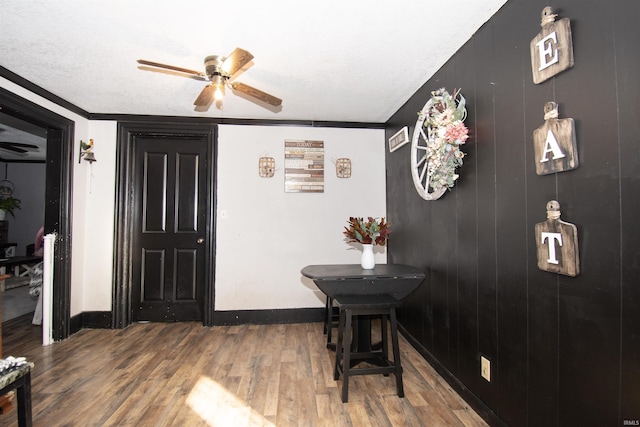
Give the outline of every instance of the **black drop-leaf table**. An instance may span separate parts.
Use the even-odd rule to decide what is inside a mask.
[[[378,264],[372,269],[364,269],[358,264],[336,264],[332,265],[311,265],[304,267],[301,271],[302,275],[313,280],[320,290],[326,295],[331,298],[347,296],[351,299],[361,297],[365,300],[367,296],[378,295],[389,295],[399,301],[403,300],[414,291],[421,284],[425,277],[424,272],[416,267],[400,264]],[[357,334],[356,351],[367,352],[372,350],[371,337],[371,319],[367,316],[358,316],[357,323]]]

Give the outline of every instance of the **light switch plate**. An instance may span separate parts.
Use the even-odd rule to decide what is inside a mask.
[[[490,360],[486,358],[483,356],[481,356],[481,375],[486,381],[491,382],[491,369]]]

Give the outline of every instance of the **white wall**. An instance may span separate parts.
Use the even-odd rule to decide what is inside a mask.
[[[360,251],[345,242],[342,232],[349,216],[384,216],[386,211],[385,150],[384,131],[377,129],[350,129],[277,126],[272,127],[252,126],[220,126],[217,177],[218,175],[216,273],[216,310],[291,308],[323,306],[324,300],[314,284],[300,275],[300,269],[309,264],[338,263],[360,263]],[[284,192],[284,139],[322,140],[325,146],[325,188],[322,194]],[[258,159],[265,154],[276,159],[276,172],[273,178],[258,177]],[[330,160],[346,156],[352,160],[352,178],[336,178],[335,166]],[[386,252],[376,253],[378,262],[386,262]]]
[[[110,311],[112,303],[113,257],[115,199],[116,144],[117,136],[117,123],[112,121],[91,121],[89,124],[88,137],[94,140],[93,152],[97,161],[92,164],[83,160],[75,166],[78,173],[82,172],[85,179],[83,195],[74,190],[74,198],[83,197],[85,205],[84,222],[87,226],[83,229],[73,229],[80,236],[74,236],[83,242],[82,254],[78,254],[74,246],[73,251],[74,259],[82,263],[82,279],[84,289],[82,303],[82,311]]]
[[[216,310],[291,308],[321,306],[324,302],[313,283],[302,278],[299,272],[306,264],[329,263],[359,263],[360,251],[344,241],[342,230],[349,216],[384,216],[386,211],[385,202],[384,130],[319,128],[280,126],[220,126],[217,159],[216,290]],[[80,230],[83,254],[77,254],[74,246],[74,258],[82,261],[84,287],[82,311],[107,311],[111,309],[115,162],[116,123],[92,121],[89,126],[89,136],[95,140],[94,152],[98,161],[91,166],[85,162],[77,168],[85,173],[84,195],[74,194],[84,199],[87,230]],[[325,141],[325,192],[321,194],[293,194],[284,192],[284,139],[311,139]],[[268,154],[276,159],[276,175],[272,178],[259,178],[258,173],[258,158]],[[352,177],[348,179],[337,178],[332,160],[339,157],[352,158]],[[382,250],[376,254],[378,262],[386,262],[386,253]]]
[[[272,309],[322,306],[325,302],[312,282],[302,278],[299,272],[304,265],[322,263],[360,263],[360,250],[344,242],[342,230],[349,216],[384,216],[386,212],[384,150],[384,130],[317,128],[281,126],[220,126],[217,159],[216,287],[215,310]],[[88,230],[78,230],[77,240],[82,242],[81,255],[74,250],[74,259],[82,263],[84,289],[81,311],[107,311],[111,309],[113,254],[113,225],[115,190],[115,160],[116,122],[91,121],[88,133],[95,143],[94,153],[98,161],[91,166],[85,162],[76,168],[85,175],[83,194],[74,193],[74,199],[81,197],[85,206],[84,222]],[[325,141],[325,192],[321,194],[300,194],[284,193],[284,139],[311,139]],[[276,172],[274,178],[259,178],[258,173],[258,158],[268,154],[276,159]],[[329,160],[346,156],[352,159],[352,177],[348,179],[336,178],[334,164]],[[378,262],[386,262],[386,253],[381,249],[376,254]]]
[[[216,310],[265,309],[319,307],[325,302],[312,282],[301,277],[300,269],[308,264],[331,263],[359,263],[360,250],[344,242],[342,230],[349,216],[384,216],[386,211],[385,182],[385,150],[384,131],[380,129],[350,129],[283,126],[226,126],[220,126],[217,163]],[[89,121],[30,92],[0,77],[0,86],[26,99],[30,100],[75,122],[74,154],[78,152],[79,141],[94,138],[97,163],[79,162],[74,158],[71,297],[71,316],[87,311],[110,311],[112,303],[115,167],[117,124],[112,121]],[[296,194],[284,192],[284,139],[321,140],[325,142],[325,191],[321,194]],[[268,154],[276,159],[276,173],[274,178],[259,178],[258,173],[258,158]],[[352,177],[347,179],[336,178],[334,164],[330,161],[340,157],[352,158]],[[376,254],[378,262],[386,262],[386,252],[382,250]]]

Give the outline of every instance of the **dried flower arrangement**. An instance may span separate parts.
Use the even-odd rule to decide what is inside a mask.
[[[384,246],[388,237],[392,230],[390,228],[390,223],[386,222],[384,217],[382,217],[379,222],[376,218],[370,217],[365,221],[363,217],[350,217],[343,233],[347,238],[347,242],[358,242],[364,244],[372,244]]]
[[[468,138],[468,130],[463,122],[466,117],[465,99],[457,89],[451,96],[446,89],[442,88],[432,92],[432,96],[427,105],[427,111],[418,112],[419,115],[425,115],[424,126],[427,130],[428,140],[427,144],[428,150],[424,155],[428,163],[430,181],[429,185],[435,191],[445,188],[452,188],[458,176],[455,172],[458,167],[462,166],[464,154],[459,147],[464,144]]]

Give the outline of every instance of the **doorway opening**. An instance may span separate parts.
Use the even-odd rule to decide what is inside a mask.
[[[70,336],[70,301],[71,247],[72,179],[74,122],[0,87],[0,113],[44,129],[46,133],[46,150],[44,234],[56,233],[57,237],[55,244],[53,265],[52,314],[52,339],[57,342]]]

